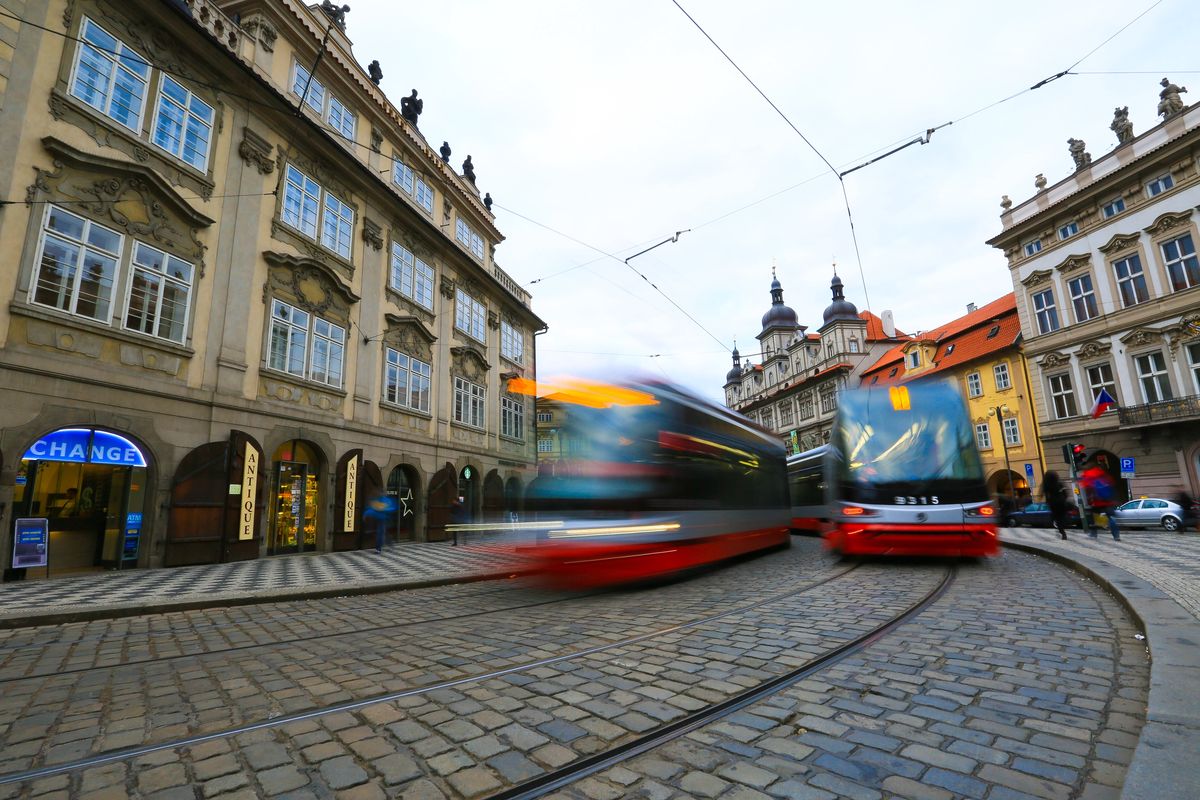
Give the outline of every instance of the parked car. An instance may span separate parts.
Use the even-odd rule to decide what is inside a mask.
[[[1161,527],[1168,531],[1177,531],[1184,527],[1184,519],[1191,520],[1190,512],[1186,514],[1183,508],[1173,501],[1157,498],[1142,498],[1127,502],[1112,511],[1120,527]]]
[[[1021,509],[1009,511],[1003,522],[1004,527],[1015,527],[1023,525],[1044,528],[1050,528],[1054,526],[1049,506],[1045,503],[1030,503]],[[1067,527],[1081,528],[1079,509],[1074,505],[1068,505],[1067,510]]]

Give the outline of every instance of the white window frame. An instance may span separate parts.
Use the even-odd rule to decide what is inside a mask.
[[[917,368],[921,365],[920,352],[919,350],[914,350],[907,354],[906,359],[907,365],[909,369]]]
[[[1146,185],[1147,196],[1152,198],[1173,188],[1174,184],[1173,178],[1169,172],[1150,181]]]
[[[383,400],[388,403],[426,414],[430,413],[431,404],[432,370],[431,365],[393,348],[387,346],[385,353]]]
[[[150,63],[122,40],[85,15],[80,30],[80,42],[76,52],[69,89],[71,95],[141,137],[152,69]],[[81,67],[85,54],[91,57],[93,66],[105,61],[109,71],[105,77],[108,86],[100,92],[99,104],[84,96],[81,71]],[[127,82],[140,86],[141,91],[135,121],[131,124],[113,113],[114,102],[117,97],[117,79],[122,77]],[[103,47],[88,40],[89,28],[93,28],[116,43],[115,47]],[[144,68],[144,73],[136,68],[140,66]]]
[[[284,195],[280,208],[280,222],[348,261],[352,261],[353,251],[353,233],[355,222],[355,211],[351,205],[337,197],[297,167],[288,163],[285,168]]]
[[[835,387],[824,387],[818,391],[821,413],[831,413],[837,410],[837,393]]]
[[[308,379],[312,381],[337,388],[341,387],[343,383],[345,359],[346,331],[343,327],[313,314],[313,325],[311,339],[311,349]]]
[[[501,336],[501,356],[519,365],[523,363],[523,333],[515,327],[502,319],[500,328]]]
[[[1066,240],[1079,233],[1079,226],[1077,221],[1073,220],[1058,228],[1058,238],[1061,240]]]
[[[1117,197],[1102,207],[1102,214],[1105,219],[1111,218],[1122,212],[1126,209],[1125,203],[1122,197]]]
[[[778,405],[778,413],[779,423],[781,427],[786,428],[793,425],[795,417],[794,413],[794,409],[790,400],[783,400]]]
[[[347,140],[346,144],[353,144],[355,139],[357,117],[353,110],[334,95],[330,94],[329,97],[326,118],[331,127]]]
[[[1052,287],[1035,293],[1031,297],[1040,334],[1048,334],[1058,330],[1060,326]]]
[[[1025,256],[1030,257],[1035,255],[1041,251],[1042,245],[1040,238],[1029,241],[1023,244],[1023,249]]]
[[[293,63],[293,78],[291,88],[292,94],[298,98],[303,98],[303,103],[323,118],[327,93],[326,88],[323,83],[310,73],[308,69],[296,59]]]
[[[112,323],[115,307],[116,290],[121,278],[123,254],[125,250],[125,237],[119,232],[61,208],[48,204],[45,209],[39,236],[38,254],[30,286],[29,299],[31,303],[73,316],[96,321],[107,325]],[[74,248],[76,252],[68,287],[62,286],[56,293],[59,299],[56,304],[42,302],[37,299],[41,286],[47,238],[57,239],[65,248]],[[88,261],[98,260],[111,264],[111,280],[105,295],[95,294],[96,307],[104,307],[100,316],[83,313],[78,310]],[[65,230],[50,228],[51,218],[55,213],[74,220],[82,226],[78,236]],[[93,231],[98,231],[103,238],[115,237],[115,248],[102,244],[93,237]]]
[[[1173,291],[1182,291],[1200,285],[1200,264],[1191,234],[1187,233],[1170,240],[1160,243],[1160,249],[1167,274],[1168,282]],[[1169,246],[1174,246],[1176,256],[1172,257],[1167,250]],[[1175,271],[1182,278],[1182,282],[1175,280]],[[1185,252],[1185,242],[1190,252]]]
[[[982,395],[982,383],[979,371],[968,374],[967,379],[968,397],[978,397]]]
[[[1129,308],[1150,301],[1149,288],[1139,254],[1135,253],[1112,262],[1112,269],[1123,308]],[[1132,302],[1128,302],[1127,291],[1132,295]],[[1123,267],[1126,273],[1125,277],[1120,276]]]
[[[453,417],[454,421],[468,426],[483,429],[485,417],[486,392],[485,388],[459,377],[454,377],[454,402]]]
[[[267,333],[266,368],[339,389],[343,385],[345,362],[346,329],[340,325],[299,308],[277,298],[272,298],[271,315]],[[278,328],[287,332],[283,368],[275,365],[277,351],[275,332]],[[299,349],[302,363],[297,369],[294,362]],[[280,315],[280,310],[288,313]]]
[[[1082,274],[1068,280],[1067,287],[1073,313],[1077,323],[1085,322],[1098,316],[1099,314],[1098,304],[1095,296],[1094,285],[1090,274]]]
[[[1171,384],[1169,370],[1166,359],[1161,351],[1153,351],[1139,354],[1133,358],[1138,377],[1138,381],[1144,402],[1148,404],[1168,401],[1174,399],[1174,394]]]
[[[997,364],[993,368],[995,386],[997,391],[1002,391],[1011,388],[1012,384],[1008,362]]]
[[[1196,393],[1200,395],[1200,342],[1187,344],[1185,348],[1188,354],[1189,364],[1193,380],[1193,388]]]
[[[480,259],[484,258],[484,247],[482,238],[470,225],[460,218],[456,220],[456,239],[470,250],[470,252]]]
[[[1059,373],[1046,377],[1050,390],[1051,405],[1056,419],[1065,419],[1078,415],[1076,400],[1070,373]]]
[[[321,242],[323,246],[347,260],[352,260],[352,250],[354,219],[354,209],[325,190],[323,200],[323,218]]]
[[[537,453],[548,453],[553,452],[553,440],[550,438],[539,438],[537,441]]]
[[[160,249],[135,240],[132,245],[128,283],[122,317],[123,327],[134,332],[183,344],[187,337],[190,321],[190,311],[193,283],[195,272],[193,264],[169,254]],[[142,318],[149,319],[151,330],[147,331],[130,325],[130,315],[134,300],[134,286],[140,272],[161,283],[153,298],[147,291],[147,299],[152,301],[154,307],[148,315],[144,313]],[[165,335],[159,331],[163,321],[162,311],[168,287],[183,294],[183,315],[177,327],[178,336]],[[149,263],[138,263],[143,250],[149,254],[158,256],[161,269]]]
[[[536,417],[536,422],[552,422],[553,418],[552,412],[537,412]]]
[[[415,173],[411,167],[394,155],[393,165],[392,180],[394,184],[407,194],[413,195],[416,177]]]
[[[419,205],[429,214],[433,213],[434,194],[433,189],[426,183],[422,177],[418,175],[415,179],[414,197]]]
[[[501,395],[501,408],[500,434],[513,439],[524,440],[524,399],[515,399],[511,397]]]
[[[1013,417],[1007,417],[1002,420],[1002,427],[1005,444],[1009,446],[1019,446],[1021,443],[1019,419]]]
[[[1084,374],[1087,379],[1093,402],[1103,388],[1115,399],[1119,397],[1117,393],[1111,365],[1105,361],[1104,363],[1094,364],[1084,367]]]
[[[486,324],[486,306],[460,288],[456,288],[455,318],[455,329],[481,342],[485,342],[486,338],[485,328]]]
[[[433,310],[433,300],[435,275],[432,267],[398,242],[393,242],[389,274],[389,286],[419,305],[429,310]]]
[[[154,128],[150,135],[151,143],[184,163],[201,172],[206,174],[215,123],[215,109],[197,96],[179,81],[164,73],[160,77],[158,88],[158,100],[154,118]],[[165,120],[179,125],[178,137],[173,148],[159,139],[166,134]],[[199,155],[194,158],[189,156],[188,142],[199,138],[204,142],[203,152],[192,147],[191,152]],[[166,87],[175,86],[183,95],[183,101],[167,94]],[[176,117],[172,118],[169,114],[164,117],[164,105],[174,109]]]
[[[992,447],[990,432],[990,424],[987,421],[975,424],[975,432],[978,450],[990,450]]]

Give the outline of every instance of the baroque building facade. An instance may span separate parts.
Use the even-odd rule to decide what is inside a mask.
[[[352,52],[343,11],[289,0],[0,0],[9,15],[0,69],[0,131],[11,155],[0,168],[5,203],[0,238],[8,257],[0,272],[0,546],[7,580],[24,576],[10,561],[16,517],[48,519],[50,572],[217,562],[312,550],[352,549],[363,539],[361,507],[373,494],[390,493],[399,501],[392,534],[404,538],[440,538],[452,502],[461,495],[477,517],[514,510],[537,467],[532,397],[506,390],[512,377],[535,377],[534,332],[545,328],[526,293],[494,260],[503,238],[468,162],[460,175],[420,132],[416,94],[396,106],[380,88],[378,63],[364,70]]]
[[[861,312],[845,298],[842,280],[835,273],[830,284],[832,302],[823,312],[822,324],[814,334],[799,322],[795,311],[784,304],[782,285],[774,275],[770,290],[771,306],[761,319],[762,327],[758,337],[761,362],[744,361],[735,346],[732,365],[724,385],[726,405],[780,436],[793,454],[827,443],[837,407],[837,393],[849,386],[857,386],[860,372],[905,336],[891,322],[891,312],[884,311],[882,319],[868,311]]]
[[[1014,294],[1010,293],[981,307],[969,306],[967,314],[931,330],[916,334],[908,341],[897,345],[861,374],[861,387],[886,386],[917,380],[950,380],[958,387],[966,401],[989,490],[1004,508],[1023,504],[1037,495],[1045,471],[1029,378],[1021,350],[1021,330]]]
[[[1047,459],[1052,467],[1064,472],[1063,444],[1083,443],[1094,460],[1113,475],[1122,493],[1171,497],[1181,485],[1194,493],[1200,486],[1200,263],[1197,259],[1197,209],[1200,205],[1200,106],[1186,107],[1166,96],[1173,87],[1164,79],[1163,122],[1135,137],[1120,108],[1112,126],[1120,141],[1112,150],[1093,161],[1086,153],[1076,159],[1073,173],[1049,187],[1039,174],[1035,195],[1015,205],[1004,197],[1001,233],[987,242],[1006,254],[1032,378],[1031,388]],[[1101,390],[1107,391],[1118,407],[1094,418],[1090,413]],[[1120,479],[1122,458],[1132,468],[1128,483]]]

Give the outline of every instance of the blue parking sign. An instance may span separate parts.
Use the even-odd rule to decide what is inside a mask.
[[[1135,458],[1131,457],[1123,457],[1119,459],[1120,463],[1120,471],[1122,477],[1133,477],[1135,474]]]
[[[1024,467],[1027,478],[1032,478],[1034,474],[1034,469],[1032,463],[1025,463]]]

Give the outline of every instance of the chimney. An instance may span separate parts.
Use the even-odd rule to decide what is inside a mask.
[[[967,304],[967,312],[972,313],[976,311],[977,307],[975,303],[972,302]]]
[[[891,338],[895,337],[896,331],[894,323],[893,312],[890,310],[886,310],[882,312],[881,319],[883,332],[886,337]]]

